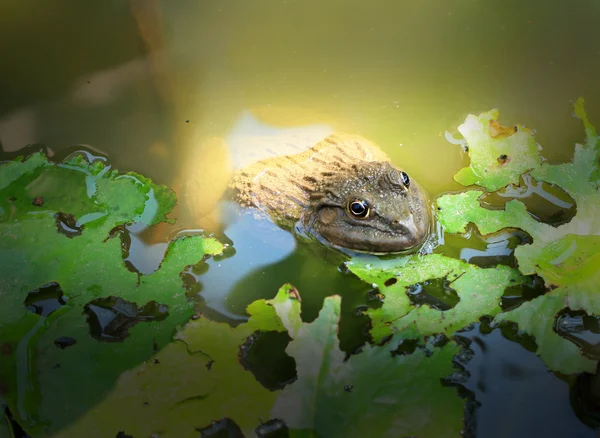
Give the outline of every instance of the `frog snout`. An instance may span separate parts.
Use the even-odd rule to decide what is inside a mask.
[[[390,226],[392,230],[403,234],[411,234],[409,226],[402,221],[397,219],[391,221],[391,226]]]

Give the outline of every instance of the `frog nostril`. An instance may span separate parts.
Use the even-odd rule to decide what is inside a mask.
[[[408,231],[406,226],[403,224],[398,220],[393,220],[391,223],[391,228],[396,231],[398,231],[402,233],[406,233]]]

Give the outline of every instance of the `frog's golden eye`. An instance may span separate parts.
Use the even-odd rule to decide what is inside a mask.
[[[353,217],[359,219],[364,219],[368,217],[370,210],[368,203],[365,200],[356,199],[349,202],[348,207],[348,213]]]

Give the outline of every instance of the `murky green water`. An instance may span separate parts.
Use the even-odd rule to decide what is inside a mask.
[[[121,2],[58,0],[51,5],[40,0],[5,1],[0,7],[0,51],[3,61],[0,71],[0,158],[10,158],[27,144],[43,144],[59,157],[82,145],[107,155],[116,168],[135,171],[180,190],[193,174],[202,189],[191,197],[204,211],[219,208],[213,204],[214,194],[225,184],[230,168],[253,158],[250,146],[297,131],[314,135],[333,130],[360,134],[375,142],[434,195],[459,188],[451,176],[468,162],[456,146],[450,145],[442,134],[462,122],[466,114],[499,107],[505,124],[518,122],[534,128],[545,157],[554,163],[570,159],[573,145],[583,137],[579,122],[571,116],[571,101],[583,95],[591,119],[600,118],[600,26],[600,6],[594,1],[565,2],[403,1],[176,1],[158,0]],[[271,297],[284,282],[292,282],[303,295],[303,318],[314,320],[325,295],[342,294],[341,348],[350,353],[367,340],[368,318],[356,315],[356,306],[378,306],[368,293],[372,287],[338,270],[341,260],[333,252],[296,242],[291,235],[225,206],[223,215],[209,224],[230,238],[236,251],[230,257],[208,261],[208,271],[188,273],[189,293],[210,316],[232,322],[243,320],[245,306],[258,298]],[[465,334],[477,347],[467,369],[472,374],[466,385],[482,406],[474,412],[477,436],[596,436],[593,429],[578,419],[570,403],[568,382],[548,373],[540,360],[498,329],[488,333],[478,327]],[[162,257],[170,230],[132,230],[130,260],[141,273],[154,270]],[[182,228],[205,225],[193,221],[185,201],[181,204]],[[453,243],[457,256],[466,243]],[[479,244],[474,249],[482,251],[494,243]]]

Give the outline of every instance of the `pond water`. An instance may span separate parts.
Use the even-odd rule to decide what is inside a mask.
[[[544,157],[554,164],[571,159],[574,144],[584,138],[580,122],[572,116],[572,101],[583,95],[591,120],[600,121],[600,26],[600,4],[592,0],[576,2],[543,1],[490,3],[478,0],[420,1],[265,0],[261,1],[130,0],[121,2],[58,0],[51,6],[41,0],[10,0],[0,4],[0,51],[4,63],[0,73],[0,159],[13,158],[28,145],[44,145],[58,158],[82,147],[107,156],[115,168],[135,171],[178,190],[181,196],[177,226],[147,230],[130,226],[130,263],[142,273],[152,272],[160,263],[169,237],[184,229],[205,228],[230,238],[235,252],[210,260],[202,272],[189,272],[188,291],[206,315],[235,324],[245,319],[245,306],[259,298],[272,298],[283,283],[293,283],[303,296],[303,319],[314,320],[326,295],[342,295],[341,348],[349,354],[367,341],[368,319],[355,310],[359,306],[377,306],[370,293],[372,287],[340,269],[343,259],[331,251],[302,242],[267,222],[240,213],[231,204],[215,204],[232,170],[264,153],[286,153],[283,138],[301,138],[307,145],[333,131],[357,133],[375,142],[434,196],[461,188],[451,177],[468,162],[467,157],[445,139],[444,131],[453,130],[470,114],[499,107],[503,124],[519,123],[535,129]],[[499,329],[481,334],[479,326],[463,334],[473,341],[473,358],[466,366],[472,377],[465,386],[482,406],[473,413],[477,436],[597,436],[593,428],[579,419],[570,402],[570,381],[548,372],[539,358]],[[447,254],[509,264],[515,237],[487,241],[475,239],[446,239]],[[184,189],[191,178],[197,182],[193,193]],[[199,220],[195,208],[207,215]]]

